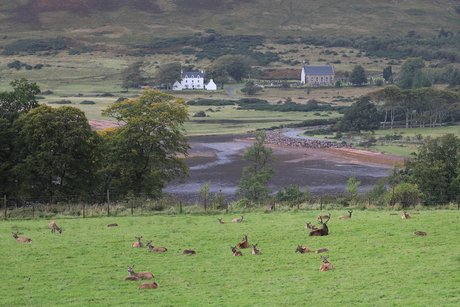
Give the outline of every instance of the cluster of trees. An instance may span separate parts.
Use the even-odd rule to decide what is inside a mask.
[[[184,100],[148,88],[139,98],[114,103],[103,111],[104,115],[114,117],[121,125],[117,128],[111,128],[97,132],[92,130],[84,113],[79,109],[69,106],[63,106],[56,108],[38,104],[34,96],[41,92],[36,84],[23,79],[12,83],[14,92],[0,92],[0,193],[11,199],[46,199],[53,201],[73,199],[77,200],[102,201],[108,190],[112,191],[110,198],[114,199],[140,195],[156,198],[162,197],[162,190],[167,183],[175,179],[185,179],[188,175],[188,168],[178,154],[187,155],[189,147],[182,127],[188,118],[187,105]]]

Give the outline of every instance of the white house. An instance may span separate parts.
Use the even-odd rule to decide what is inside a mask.
[[[194,89],[204,89],[205,84],[204,83],[204,72],[202,71],[200,72],[181,72],[181,76],[182,80],[181,82],[176,81],[173,85],[173,90]]]
[[[214,82],[213,79],[209,79],[211,80],[206,84],[205,88],[207,89],[205,90],[217,90],[217,86]]]
[[[328,66],[303,66],[301,72],[301,84],[312,84],[317,85],[334,84],[334,77],[335,73],[332,65]]]

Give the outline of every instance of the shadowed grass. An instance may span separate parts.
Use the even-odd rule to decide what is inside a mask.
[[[428,305],[457,306],[460,302],[458,269],[460,265],[459,248],[456,242],[460,228],[458,211],[424,211],[408,220],[402,220],[399,215],[390,217],[387,211],[356,211],[350,220],[336,220],[346,211],[332,211],[332,218],[329,222],[330,235],[326,237],[308,237],[304,222],[315,221],[318,211],[302,211],[266,213],[246,213],[243,223],[230,223],[231,219],[241,214],[237,213],[221,216],[227,225],[220,225],[215,216],[193,216],[189,215],[69,219],[56,219],[57,224],[64,229],[62,234],[52,234],[48,228],[48,220],[26,220],[4,221],[0,223],[1,267],[4,281],[0,286],[4,306],[39,306],[51,304],[57,306],[112,306],[116,305],[197,306],[304,306],[306,301],[325,306],[424,306]],[[127,266],[135,264],[135,272],[148,271],[154,274],[160,288],[148,292],[136,290],[140,282],[122,282],[127,275]],[[326,247],[335,270],[327,272],[319,272],[321,261],[317,253],[300,254],[294,252],[298,244],[315,249]],[[263,255],[252,256],[249,249],[242,250],[244,257],[233,257],[229,248],[241,240],[243,234],[248,234],[249,243],[257,243]],[[131,248],[130,244],[141,234],[144,242],[153,240],[152,244],[168,247],[166,253],[151,253],[145,248]],[[35,241],[30,244],[17,244],[11,236],[11,231],[18,231]],[[191,248],[197,250],[197,255],[182,255],[182,249]],[[429,234],[425,237],[411,235],[414,230],[423,230]],[[118,227],[105,227],[110,223],[119,223]]]

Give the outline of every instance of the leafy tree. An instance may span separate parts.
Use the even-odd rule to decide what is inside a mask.
[[[56,200],[60,197],[68,198],[77,195],[90,193],[94,184],[99,159],[97,151],[99,140],[98,136],[91,128],[83,112],[77,108],[66,106],[55,108],[43,105],[21,116],[14,122],[13,128],[17,133],[14,152],[16,160],[16,166],[12,169],[19,184],[19,192],[23,195],[31,197],[46,197],[51,200]]]
[[[188,168],[179,155],[186,156],[190,147],[184,134],[183,126],[188,119],[188,108],[186,103],[183,99],[172,96],[153,89],[147,88],[139,98],[123,101],[113,104],[103,111],[102,115],[114,117],[124,125],[112,131],[107,131],[104,136],[105,145],[108,149],[105,153],[107,163],[102,171],[104,179],[105,190],[109,188],[119,193],[120,197],[130,192],[135,196],[146,195],[151,197],[158,198],[162,196],[162,189],[170,182],[177,178],[182,179],[188,176]]]
[[[351,201],[352,201],[356,200],[359,194],[358,186],[359,187],[361,183],[361,181],[357,181],[355,175],[353,175],[347,180],[347,184],[346,191],[349,195]]]
[[[258,86],[255,86],[253,82],[248,82],[244,85],[246,86],[241,89],[241,91],[244,93],[250,96],[254,95],[260,91],[262,90],[262,88]]]
[[[423,68],[426,67],[422,58],[408,58],[405,63],[401,66],[401,68],[399,76],[396,81],[396,85],[402,89],[409,89],[413,88],[413,82],[415,74]]]
[[[459,85],[460,85],[460,69],[456,68],[457,69],[454,69],[449,79],[449,88],[453,88]]]
[[[209,198],[210,188],[210,181],[209,181],[205,183],[199,191],[200,194],[203,199],[204,203],[204,208],[206,211],[207,205],[207,199]]]
[[[460,141],[454,134],[448,134],[434,139],[419,148],[418,153],[413,153],[411,158],[405,160],[404,164],[406,175],[403,177],[405,182],[409,183],[416,184],[423,194],[423,198],[427,204],[445,203],[458,200],[460,193],[460,155],[459,151]]]
[[[383,69],[383,78],[388,82],[393,73],[392,72],[392,66],[389,66]]]
[[[414,76],[412,83],[412,89],[416,89],[426,87],[431,87],[432,85],[431,81],[429,80],[423,72],[419,71],[418,70]]]
[[[365,192],[364,197],[367,200],[371,203],[374,204],[382,206],[385,204],[383,200],[384,194],[385,196],[388,192],[388,191],[385,185],[385,181],[383,180],[379,180],[379,181],[372,189]]]
[[[350,82],[354,85],[360,86],[361,85],[368,82],[365,73],[364,68],[360,65],[356,65],[353,69],[351,74],[350,77]]]
[[[39,104],[35,96],[40,93],[40,88],[34,83],[30,83],[27,79],[22,78],[14,81],[9,84],[13,87],[13,92],[0,92],[0,118],[5,118],[11,123],[16,119],[22,114],[29,112],[30,110],[39,106]]]
[[[240,82],[251,70],[252,60],[246,56],[240,55],[225,55],[216,59],[206,70],[206,74],[207,78],[212,78],[217,84],[221,84],[223,88],[223,84],[228,82],[228,77],[233,78],[236,82]]]
[[[170,89],[171,89],[173,84],[176,80],[180,82],[182,80],[181,75],[181,64],[178,62],[174,62],[172,63],[171,63],[160,66],[155,75],[156,82],[160,84],[165,84],[169,90]]]
[[[264,131],[255,133],[255,143],[247,149],[243,156],[244,160],[252,162],[250,166],[243,168],[243,174],[238,184],[238,188],[235,193],[235,195],[257,202],[267,198],[271,191],[266,185],[268,181],[272,178],[276,171],[269,167],[268,165],[277,161],[277,157],[272,157],[273,149],[264,146],[266,135]]]
[[[359,133],[363,130],[372,132],[379,129],[380,122],[379,118],[379,114],[375,105],[370,102],[370,96],[362,96],[346,110],[342,119],[338,122],[336,126],[336,130],[343,132],[350,131],[356,131]]]
[[[126,90],[130,87],[136,87],[141,86],[146,84],[147,80],[146,78],[142,76],[142,74],[147,64],[145,62],[139,61],[131,64],[126,68],[122,70],[121,74],[123,82],[122,83],[122,88],[126,89]]]
[[[397,185],[390,191],[384,196],[384,200],[392,205],[398,203],[404,208],[412,206],[416,206],[420,201],[422,194],[417,185],[416,184],[406,183],[403,182]]]

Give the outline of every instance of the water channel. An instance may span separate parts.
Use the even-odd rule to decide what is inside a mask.
[[[251,136],[245,135],[238,136],[216,136],[194,137],[189,138],[189,143],[193,149],[189,151],[190,155],[186,160],[191,177],[184,183],[173,183],[164,189],[164,192],[169,193],[181,200],[191,203],[200,203],[199,191],[206,182],[210,181],[210,190],[211,196],[220,192],[224,194],[228,200],[234,200],[234,193],[242,174],[243,167],[248,166],[248,162],[243,160],[242,156],[247,147],[253,144],[246,139]],[[278,157],[278,161],[270,166],[278,172],[269,183],[269,187],[275,192],[286,186],[298,184],[303,191],[308,185],[311,193],[315,195],[344,193],[347,186],[347,181],[353,174],[361,184],[358,190],[363,191],[370,189],[383,177],[387,175],[389,167],[379,166],[373,166],[334,160],[329,158],[322,153],[312,155],[312,150],[307,151],[298,148],[274,147],[274,155]]]

